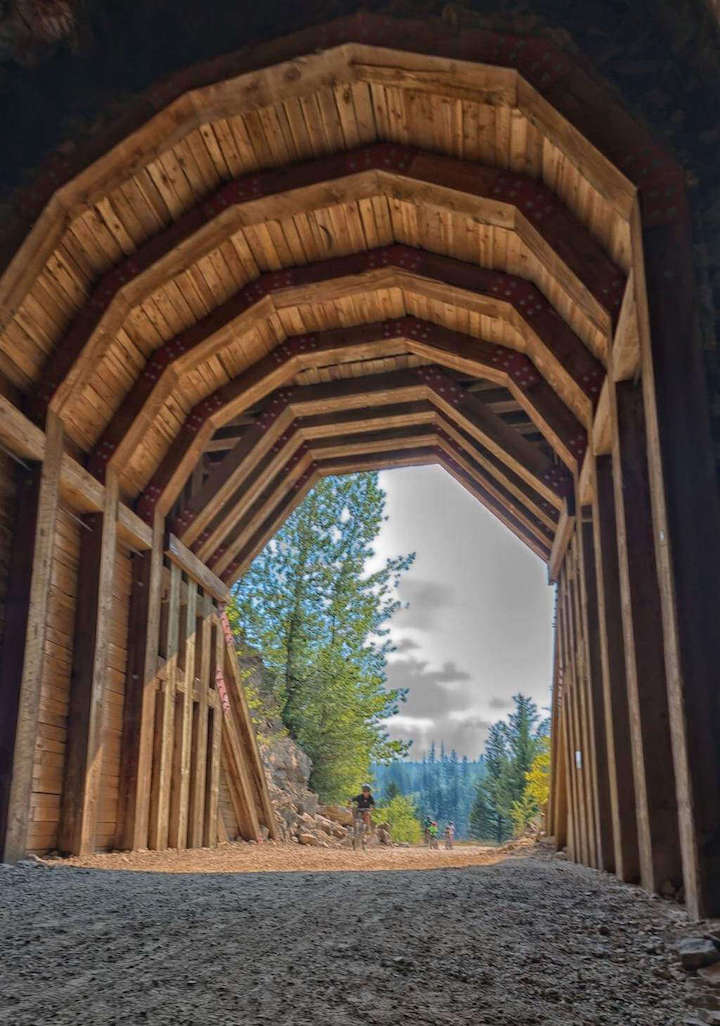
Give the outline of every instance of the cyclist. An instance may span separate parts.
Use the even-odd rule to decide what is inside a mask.
[[[445,849],[453,849],[455,833],[455,823],[451,820],[446,825],[444,834],[445,840]]]
[[[431,843],[431,836],[430,829],[432,822],[432,818],[426,814],[423,821],[424,841],[425,845],[429,847]]]
[[[371,825],[371,811],[375,806],[375,801],[369,784],[364,784],[360,793],[352,798],[351,801],[354,806],[353,814],[355,822],[355,828],[354,833],[357,833],[361,820],[364,827],[364,833],[369,833]],[[362,841],[364,848],[364,836],[363,834]]]

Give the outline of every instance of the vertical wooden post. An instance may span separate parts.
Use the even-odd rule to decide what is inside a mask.
[[[611,814],[603,685],[596,575],[594,556],[593,527],[591,510],[582,509],[579,527],[580,580],[587,666],[587,683],[589,695],[589,713],[591,724],[591,745],[594,768],[594,784],[597,860],[599,868],[612,872],[615,867],[612,818]]]
[[[593,499],[593,528],[597,593],[597,609],[605,716],[609,794],[613,831],[615,872],[622,881],[636,883],[640,877],[631,738],[626,680],[622,609],[621,602],[612,461],[611,456],[601,455],[595,458],[595,485]]]
[[[609,391],[613,444],[613,465],[627,683],[630,715],[641,882],[648,890],[658,890],[667,879],[679,885],[681,874],[675,782],[671,745],[665,667],[662,618],[650,508],[646,442],[642,391],[631,382],[621,382]]]
[[[155,738],[149,830],[149,848],[161,851],[168,846],[168,838],[176,692],[180,605],[181,569],[173,562],[170,566],[170,577],[164,675],[159,692],[155,720]]]
[[[218,701],[210,711],[209,749],[207,795],[204,845],[211,847],[217,844],[219,785],[222,727],[222,711]],[[224,637],[218,617],[214,617],[214,658],[211,670],[213,678],[217,681],[218,674],[222,675],[224,656]]]
[[[27,510],[28,519],[34,521],[31,561],[28,569],[31,575],[25,623],[17,622],[18,634],[12,638],[6,633],[5,647],[10,644],[21,646],[22,658],[18,652],[8,654],[8,669],[16,672],[21,668],[18,687],[10,680],[2,686],[16,696],[10,708],[16,708],[12,745],[5,776],[6,791],[3,860],[9,862],[17,861],[26,853],[39,706],[45,660],[45,638],[55,538],[64,433],[62,423],[54,413],[48,413],[46,428],[45,455],[39,474],[36,511]]]
[[[189,847],[202,847],[204,838],[205,793],[207,774],[208,709],[207,691],[209,682],[212,653],[212,626],[210,602],[205,597],[201,603],[202,617],[200,663],[197,707],[195,713],[193,731],[193,761],[190,784]]]
[[[554,822],[553,829],[556,847],[559,850],[568,846],[569,830],[569,810],[567,788],[567,776],[564,705],[564,695],[560,694],[559,699],[559,705],[557,722],[556,773],[557,777],[554,810]]]
[[[197,585],[193,580],[188,580],[184,640],[184,677],[174,747],[169,832],[169,844],[174,847],[183,849],[188,846],[188,820],[193,710],[193,693],[195,673],[196,648]]]
[[[599,854],[597,844],[597,791],[595,775],[595,756],[587,649],[584,618],[582,614],[582,580],[580,558],[580,524],[579,519],[570,546],[570,557],[572,566],[571,611],[574,629],[577,676],[577,688],[579,700],[583,790],[587,822],[587,865],[599,868]]]
[[[567,619],[567,572],[563,565],[558,584],[558,621],[561,643],[561,662],[563,681],[563,696],[566,754],[566,776],[568,788],[570,817],[569,818],[568,855],[574,861],[580,860],[582,851],[577,773],[575,763],[576,746],[574,724],[572,664],[570,658],[569,637]]]
[[[585,771],[587,752],[583,743],[582,730],[582,707],[579,669],[577,659],[578,652],[575,629],[573,605],[572,561],[569,551],[565,559],[564,571],[565,579],[565,610],[570,687],[569,692],[571,717],[572,757],[572,771],[575,784],[577,815],[577,859],[584,864],[590,865],[590,829],[588,819],[589,811],[586,792]]]
[[[149,806],[154,727],[156,679],[158,659],[162,578],[164,518],[156,514],[153,525],[152,549],[134,557],[129,630],[129,646],[123,733],[123,753],[120,795],[123,846],[130,849],[147,848],[149,827]]]
[[[720,631],[718,627],[718,582],[720,578],[720,500],[709,424],[707,390],[702,350],[697,327],[691,230],[687,207],[683,201],[673,222],[642,230],[637,212],[633,224],[633,247],[638,288],[638,314],[641,340],[656,546],[665,637],[668,695],[686,901],[690,914],[699,917],[720,916],[720,704],[717,697],[720,660]]]
[[[105,485],[105,507],[102,515],[93,515],[86,518],[90,531],[82,540],[78,576],[78,596],[74,635],[68,740],[59,842],[62,851],[74,854],[87,854],[94,850],[95,835],[103,760],[104,701],[108,669],[109,640],[113,610],[113,585],[115,564],[118,508],[118,482],[115,473],[109,470]]]
[[[564,730],[564,690],[562,682],[560,628],[558,613],[558,602],[556,596],[555,613],[553,672],[552,723],[551,738],[551,790],[547,816],[548,829],[555,839],[556,848],[560,850],[568,844],[568,821],[567,784]]]

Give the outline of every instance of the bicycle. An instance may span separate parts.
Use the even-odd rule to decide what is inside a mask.
[[[366,839],[371,829],[370,811],[355,809],[353,815],[352,850],[357,850],[358,846],[361,846],[363,851],[366,850]]]

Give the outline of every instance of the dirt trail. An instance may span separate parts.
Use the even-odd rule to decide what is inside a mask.
[[[16,1026],[93,1026],[97,1024],[169,1026],[256,1026],[363,1026],[367,1024],[449,1026],[679,1026],[702,1015],[694,1005],[706,996],[704,986],[681,971],[671,947],[677,936],[690,932],[681,909],[594,872],[550,857],[501,857],[486,850],[469,854],[480,864],[414,871],[401,868],[470,857],[465,848],[449,853],[398,849],[355,856],[345,852],[242,847],[243,851],[158,858],[146,854],[121,864],[119,855],[92,857],[108,871],[66,865],[0,869],[0,1023]],[[345,871],[344,856],[375,871]],[[230,860],[245,872],[222,872],[222,859]],[[338,871],[310,872],[321,865]],[[210,872],[184,872],[200,865]],[[117,872],[118,864],[139,871]],[[380,863],[390,858],[394,872]]]
[[[270,842],[261,845],[228,843],[213,849],[156,852],[148,851],[129,853],[116,852],[63,860],[63,865],[86,868],[182,873],[338,871],[365,871],[425,869],[453,866],[458,867],[489,864],[507,856],[507,851],[478,845],[456,845],[453,850],[430,850],[424,847],[370,847],[364,852],[355,852],[347,848],[320,848]]]

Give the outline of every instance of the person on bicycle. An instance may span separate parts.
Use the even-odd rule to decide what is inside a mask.
[[[353,797],[351,800],[355,807],[354,814],[362,817],[366,824],[369,824],[371,811],[375,806],[375,801],[371,791],[370,785],[366,784],[362,786],[361,793]]]
[[[431,836],[430,829],[432,822],[431,817],[426,815],[423,820],[424,842],[426,846],[430,846],[431,842]]]
[[[361,839],[363,851],[365,847],[365,834],[369,834],[371,826],[371,811],[375,806],[375,801],[371,791],[370,785],[364,784],[360,793],[352,798],[351,801],[354,806],[353,813],[354,821],[353,844],[355,848],[358,829],[361,831]]]

